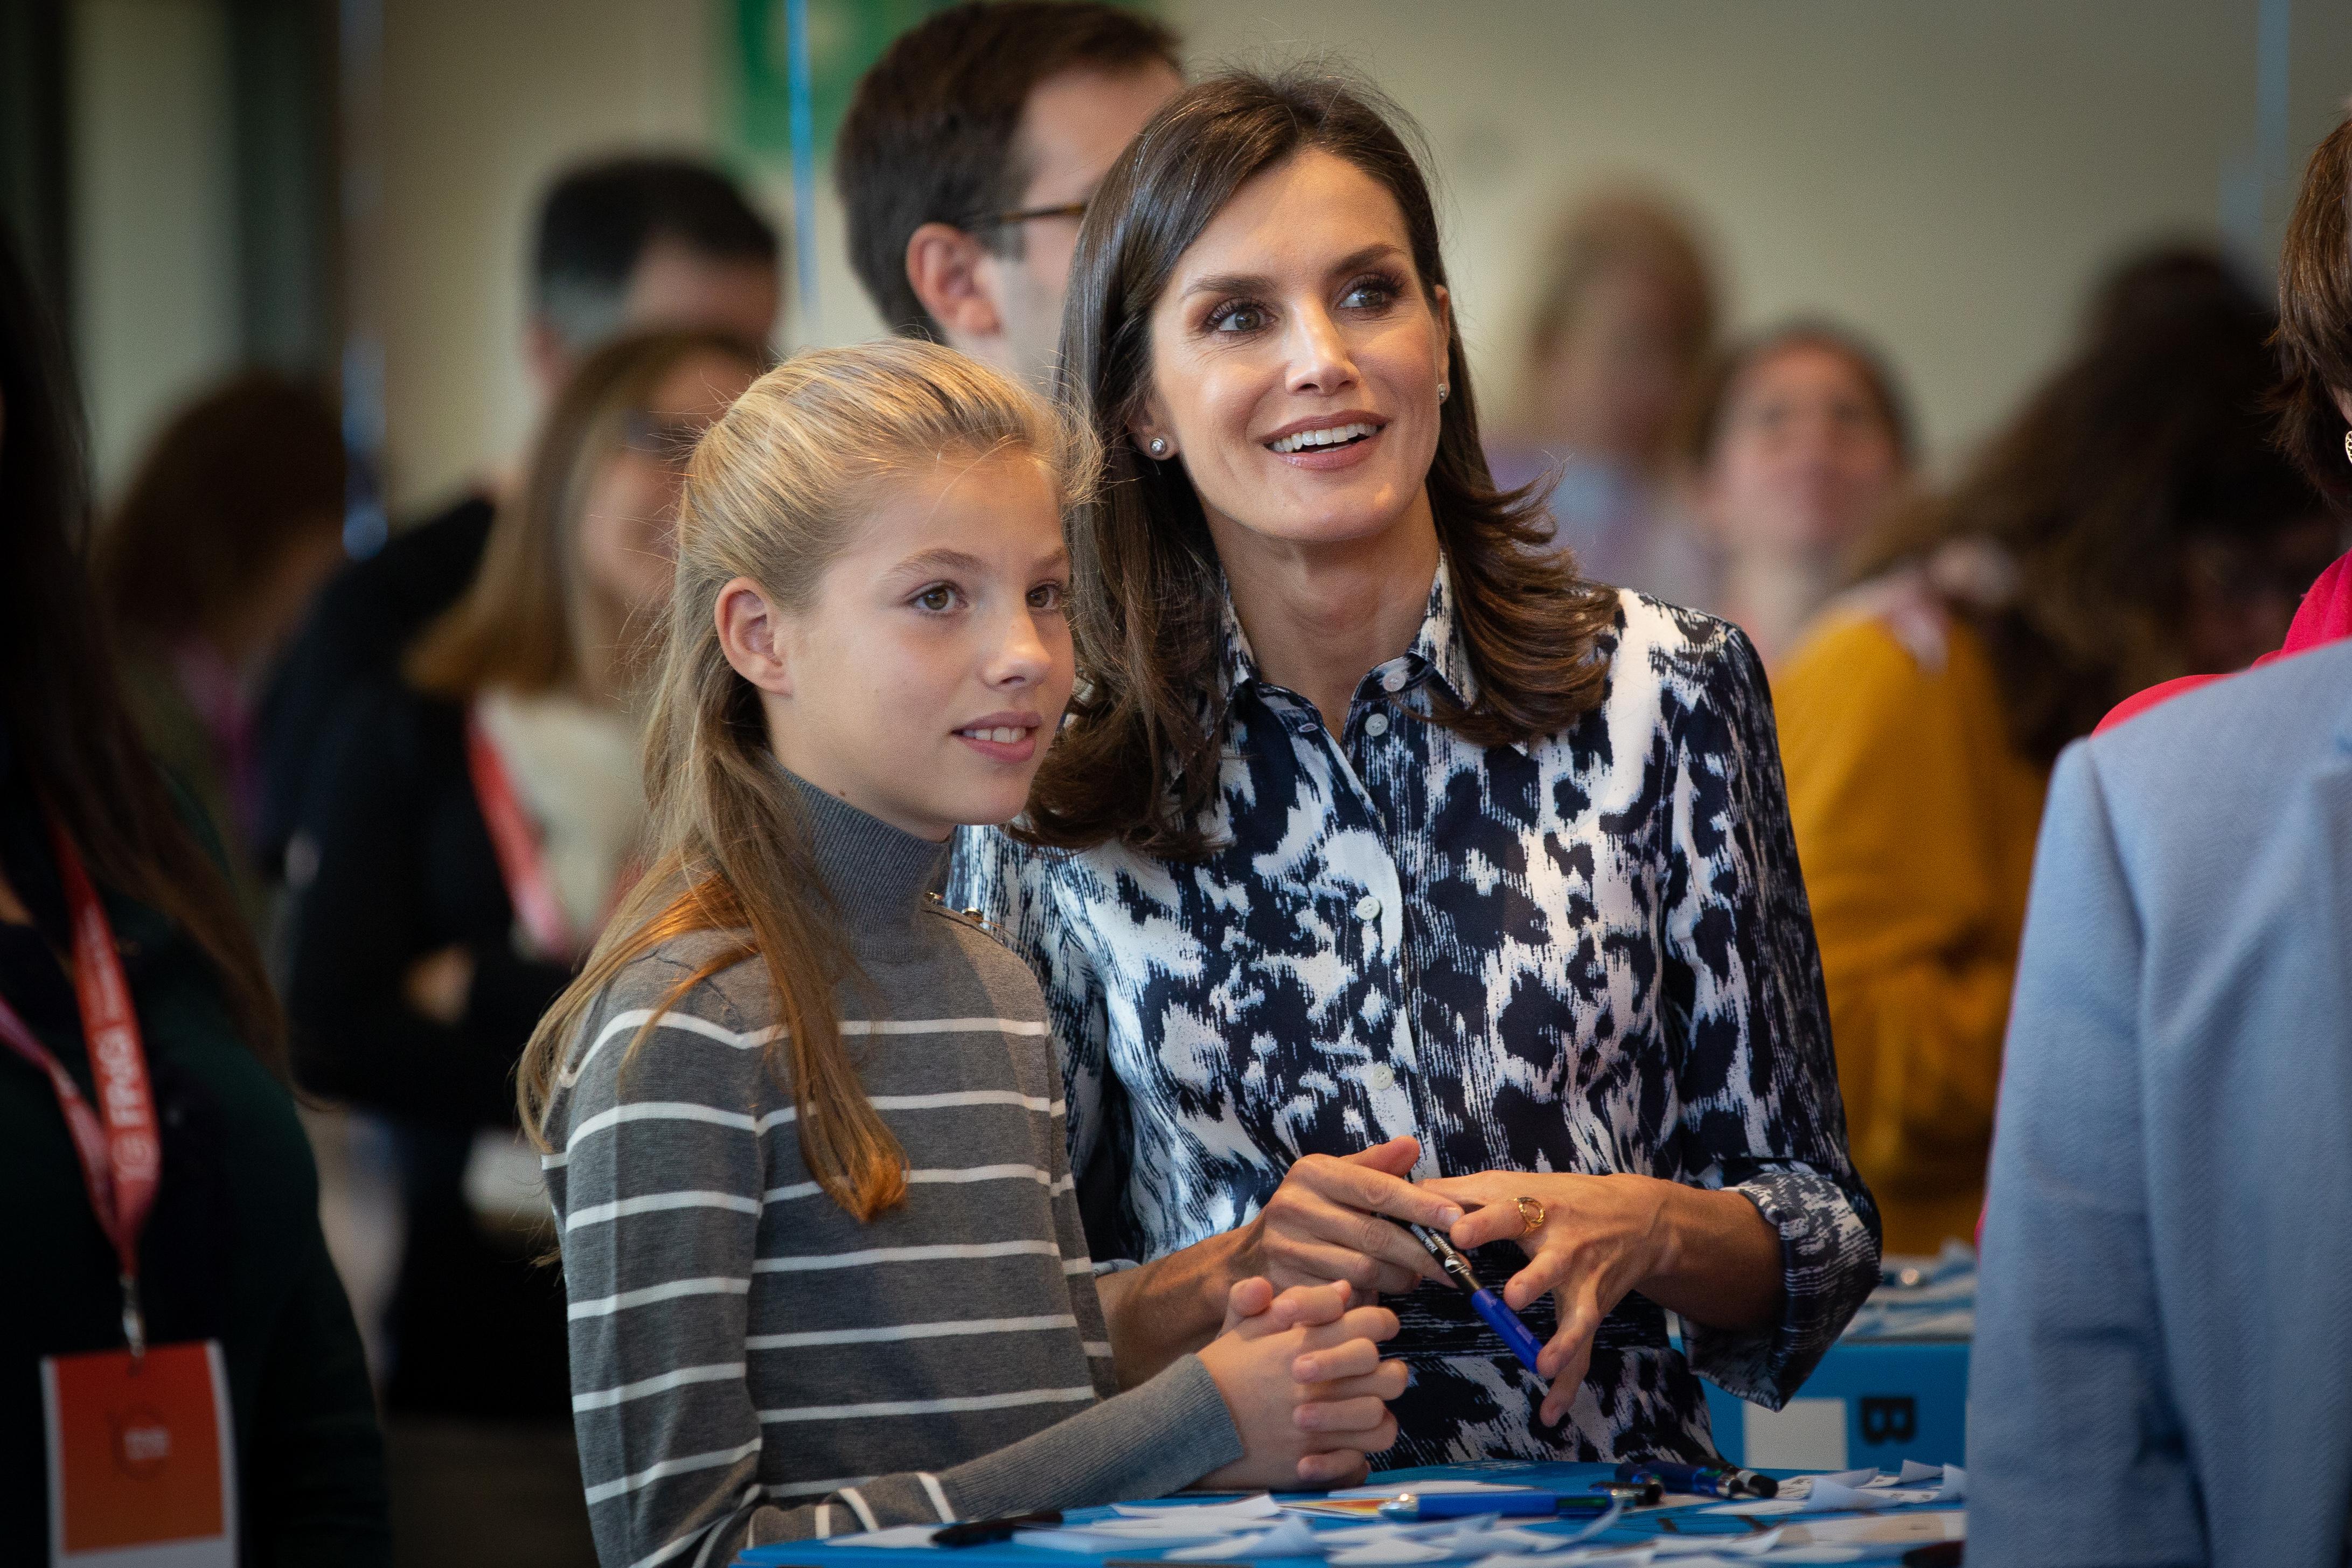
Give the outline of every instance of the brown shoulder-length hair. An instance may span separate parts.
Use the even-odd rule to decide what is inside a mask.
[[[2087,338],[1990,442],[1948,492],[1899,511],[1865,541],[1853,565],[1856,579],[1917,564],[1954,612],[1983,635],[2001,692],[2011,738],[2021,753],[2045,765],[2128,694],[2191,671],[2182,629],[2195,542],[2259,547],[2283,528],[2319,515],[2320,502],[2273,445],[2264,401],[2276,383],[2268,312],[2218,256],[2168,249],[2129,263],[2101,298],[2135,297],[2129,310],[2095,312]]]
[[[588,488],[597,468],[633,438],[632,420],[676,366],[699,352],[728,355],[757,371],[766,363],[759,350],[730,335],[709,330],[664,329],[621,337],[593,352],[564,383],[531,445],[520,496],[497,509],[479,572],[465,594],[422,634],[404,665],[411,684],[422,691],[461,702],[493,685],[526,694],[575,687],[582,678],[578,528]]]
[[[337,408],[317,384],[277,371],[252,368],[184,405],[151,445],[96,548],[100,598],[121,636],[164,646],[191,632],[212,633],[238,619],[289,545],[341,533],[345,496],[346,461]]]
[[[2278,272],[2279,327],[2275,339],[2284,374],[2279,400],[2284,444],[2314,484],[2339,508],[2352,509],[2352,455],[2347,452],[2347,421],[2335,396],[2352,392],[2352,116],[2347,116],[2315,150],[2288,224]]]
[[[1222,646],[1223,576],[1201,504],[1181,463],[1145,460],[1129,431],[1150,388],[1150,319],[1181,257],[1244,183],[1302,151],[1320,149],[1360,168],[1396,199],[1423,294],[1445,285],[1435,207],[1419,163],[1398,129],[1404,118],[1370,89],[1317,73],[1265,77],[1239,71],[1196,83],[1163,106],[1120,157],[1092,200],[1078,239],[1066,308],[1059,395],[1104,444],[1106,481],[1098,497],[1077,510],[1072,528],[1074,626],[1083,682],[1069,721],[1043,764],[1019,831],[1038,843],[1077,848],[1112,841],[1168,859],[1199,858],[1212,848],[1200,822],[1216,790],[1223,713],[1212,710]],[[1538,491],[1497,492],[1482,449],[1475,396],[1458,326],[1449,327],[1448,384],[1427,488],[1454,590],[1456,621],[1478,688],[1469,706],[1441,706],[1433,718],[1479,745],[1515,742],[1560,730],[1599,703],[1608,672],[1595,647],[1615,617],[1615,591],[1581,580],[1569,557],[1553,549]]]

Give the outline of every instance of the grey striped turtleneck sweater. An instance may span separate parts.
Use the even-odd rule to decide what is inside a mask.
[[[800,1157],[792,1093],[773,1077],[774,995],[758,959],[734,966],[670,1002],[641,1051],[627,1053],[638,1028],[730,935],[704,934],[671,941],[628,967],[600,997],[572,1044],[549,1113],[548,1178],[562,1239],[576,1429],[596,1541],[605,1568],[725,1563],[747,1543],[1161,1494],[1241,1456],[1242,1445],[1206,1367],[1189,1355],[1140,1388],[1118,1396],[1065,1152],[1063,1083],[1038,989],[1025,966],[972,924],[925,903],[945,852],[785,776],[808,805],[825,881],[850,927],[869,988],[843,988],[844,1030],[869,1096],[904,1147],[911,1170],[907,1203],[861,1226],[814,1186]]]

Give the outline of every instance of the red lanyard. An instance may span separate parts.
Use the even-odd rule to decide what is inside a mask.
[[[160,1148],[140,1029],[106,914],[73,843],[53,814],[48,825],[54,857],[67,902],[71,927],[75,985],[92,1074],[103,1116],[94,1110],[68,1073],[6,1002],[0,997],[0,1041],[48,1075],[73,1138],[96,1216],[117,1253],[124,1298],[122,1327],[134,1356],[145,1351],[145,1333],[137,1288],[137,1245],[158,1187]]]
[[[578,957],[580,946],[576,932],[547,878],[541,836],[523,810],[497,748],[478,714],[469,711],[467,723],[467,762],[476,797],[519,922],[545,956],[566,961]]]

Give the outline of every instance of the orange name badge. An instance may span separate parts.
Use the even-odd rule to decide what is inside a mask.
[[[224,1365],[216,1342],[151,1346],[137,1365],[128,1350],[43,1358],[41,1371],[47,1432],[52,1568],[236,1568],[233,1434]]]

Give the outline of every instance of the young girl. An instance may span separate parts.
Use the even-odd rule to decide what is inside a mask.
[[[1297,1291],[1270,1312],[1263,1281],[1237,1286],[1220,1336],[1123,1394],[1097,1297],[1065,1148],[1063,1087],[1038,988],[1020,959],[931,898],[953,827],[1017,815],[1074,683],[1061,511],[1085,491],[1094,463],[1087,439],[1029,392],[943,348],[900,342],[806,353],[762,378],[711,428],[688,466],[668,642],[653,703],[646,773],[657,857],[531,1042],[520,1073],[523,1122],[542,1138],[568,1285],[575,1421],[598,1551],[606,1564],[724,1563],[749,1543],[1154,1495],[1192,1484],[1322,1485],[1355,1475],[1395,1434],[1383,1402],[1402,1391],[1402,1368],[1378,1362],[1393,1314]]]

